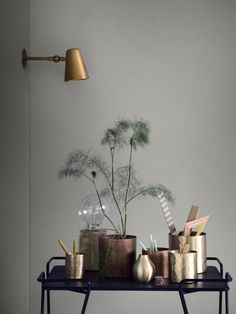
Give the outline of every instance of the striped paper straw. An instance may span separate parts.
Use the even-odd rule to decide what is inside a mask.
[[[165,197],[163,192],[158,195],[160,201],[161,207],[162,207],[165,218],[170,231],[170,233],[174,233],[176,230],[174,223],[173,218],[171,214],[170,210],[168,206],[167,201]]]

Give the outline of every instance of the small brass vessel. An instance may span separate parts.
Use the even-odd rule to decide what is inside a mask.
[[[139,255],[133,267],[133,275],[136,280],[140,282],[147,282],[151,281],[154,277],[156,273],[156,269],[154,264],[153,264],[151,260],[147,254],[147,251]]]
[[[70,254],[66,254],[65,265],[65,278],[70,279],[82,279],[83,277],[84,269],[83,264],[84,260],[84,256],[83,254],[75,253],[77,254],[68,253]]]
[[[197,252],[195,251],[191,251],[187,253],[180,253],[179,250],[173,250],[169,251],[169,267],[170,277],[171,281],[175,282],[179,282],[184,279],[195,279],[197,276]]]

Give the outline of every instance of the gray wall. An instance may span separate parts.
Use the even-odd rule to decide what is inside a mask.
[[[152,127],[151,144],[146,149],[136,152],[135,162],[141,176],[146,182],[160,182],[171,188],[176,196],[176,204],[172,209],[177,227],[181,229],[192,204],[198,204],[201,208],[201,215],[210,214],[210,220],[207,227],[209,256],[218,256],[224,263],[225,267],[235,278],[235,251],[230,249],[230,244],[236,240],[234,225],[235,213],[236,156],[235,137],[236,133],[235,80],[235,0],[207,0],[203,1],[185,0],[156,1],[74,0],[62,1],[56,0],[24,1],[24,11],[18,1],[5,1],[5,23],[9,28],[5,35],[6,49],[12,57],[5,62],[5,69],[10,68],[4,86],[6,90],[4,101],[4,234],[6,241],[4,267],[9,282],[13,283],[15,278],[24,284],[19,291],[6,290],[4,314],[20,313],[39,314],[40,286],[35,280],[50,256],[62,254],[56,240],[62,239],[69,245],[83,226],[77,215],[80,200],[92,190],[86,181],[59,180],[57,174],[69,151],[75,148],[90,148],[105,155],[99,144],[104,130],[118,117],[141,117],[150,121]],[[160,313],[182,313],[177,294],[98,293],[92,294],[88,307],[88,313],[142,313],[147,310],[154,313],[158,308]],[[91,80],[80,82],[63,83],[63,64],[53,64],[45,62],[32,62],[24,72],[20,67],[19,54],[24,45],[28,47],[28,15],[30,19],[30,55],[46,56],[56,54],[64,55],[66,49],[77,46],[82,50]],[[138,235],[138,240],[146,241],[151,232],[161,246],[167,245],[167,228],[158,202],[148,199],[135,202],[130,208],[128,227],[129,233]],[[56,292],[52,296],[53,313],[77,313],[83,297],[76,294]],[[217,309],[215,294],[198,294],[187,296],[192,313],[215,313]],[[5,262],[13,258],[13,244],[19,256],[18,268],[10,273],[10,265]],[[231,312],[236,312],[236,301],[231,297]],[[9,304],[13,293],[17,304]],[[30,296],[31,311],[28,311],[28,292]],[[231,295],[235,295],[235,286],[233,282]],[[122,155],[119,162],[125,161],[127,157]],[[26,274],[25,280],[21,278],[20,272]],[[18,32],[19,27],[27,32]],[[30,72],[30,87],[27,79]]]
[[[2,158],[2,150],[3,146],[2,142],[3,130],[3,111],[2,113],[3,105],[3,93],[2,95],[3,90],[2,86],[3,82],[3,75],[2,71],[3,69],[2,64],[3,66],[2,53],[2,49],[0,49],[0,235],[1,239],[3,235],[2,232],[3,225],[2,222],[2,196],[3,198],[2,189],[2,180],[3,182],[2,174],[2,169],[3,165]],[[4,46],[3,45],[3,19],[2,0],[0,2],[0,47]],[[2,285],[0,288],[0,304],[2,304]],[[2,278],[2,259],[0,259],[0,274]],[[2,241],[0,244],[0,250],[2,253]]]
[[[29,228],[29,158],[29,74],[21,68],[21,49],[29,44],[29,1],[25,0],[21,1],[3,0],[3,78],[3,126],[3,144],[2,148],[3,180],[3,231],[1,257],[3,269],[1,280],[1,286],[4,287],[3,292],[3,298],[0,312],[4,314],[16,313],[23,314],[29,313],[29,280],[30,266],[29,243],[30,239]]]

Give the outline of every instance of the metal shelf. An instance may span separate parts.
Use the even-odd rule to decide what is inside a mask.
[[[225,313],[228,314],[229,312],[228,298],[229,284],[232,280],[231,275],[227,272],[224,277],[223,269],[223,265],[219,259],[215,257],[208,257],[207,261],[215,262],[218,266],[207,266],[206,272],[198,275],[196,279],[187,279],[183,280],[179,283],[174,283],[168,280],[165,280],[165,284],[161,286],[153,284],[155,282],[143,283],[136,282],[133,278],[119,279],[104,278],[99,272],[93,271],[86,271],[82,280],[74,279],[65,279],[65,266],[58,263],[60,261],[64,261],[66,257],[53,257],[46,263],[46,275],[43,271],[37,279],[41,284],[41,314],[44,314],[45,292],[47,293],[47,314],[50,314],[50,291],[56,290],[69,291],[85,294],[83,305],[81,310],[81,314],[85,313],[90,294],[90,291],[161,291],[166,292],[171,291],[175,291],[179,293],[180,298],[184,314],[189,314],[185,298],[185,294],[200,292],[219,292],[219,313],[222,313],[223,307],[222,297],[225,293]],[[52,266],[52,265],[57,263],[57,265]]]

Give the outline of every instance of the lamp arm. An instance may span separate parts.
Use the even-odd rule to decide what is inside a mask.
[[[43,57],[26,57],[25,60],[31,60],[36,61],[34,60],[45,61],[51,61],[55,62],[64,61],[66,60],[65,57],[61,57],[57,55],[53,55],[55,56]]]
[[[27,62],[28,60],[35,61],[51,61],[55,62],[66,61],[66,59],[67,58],[56,55],[47,57],[28,57],[27,54],[26,50],[24,48],[22,51],[22,66],[25,68],[27,66]]]

